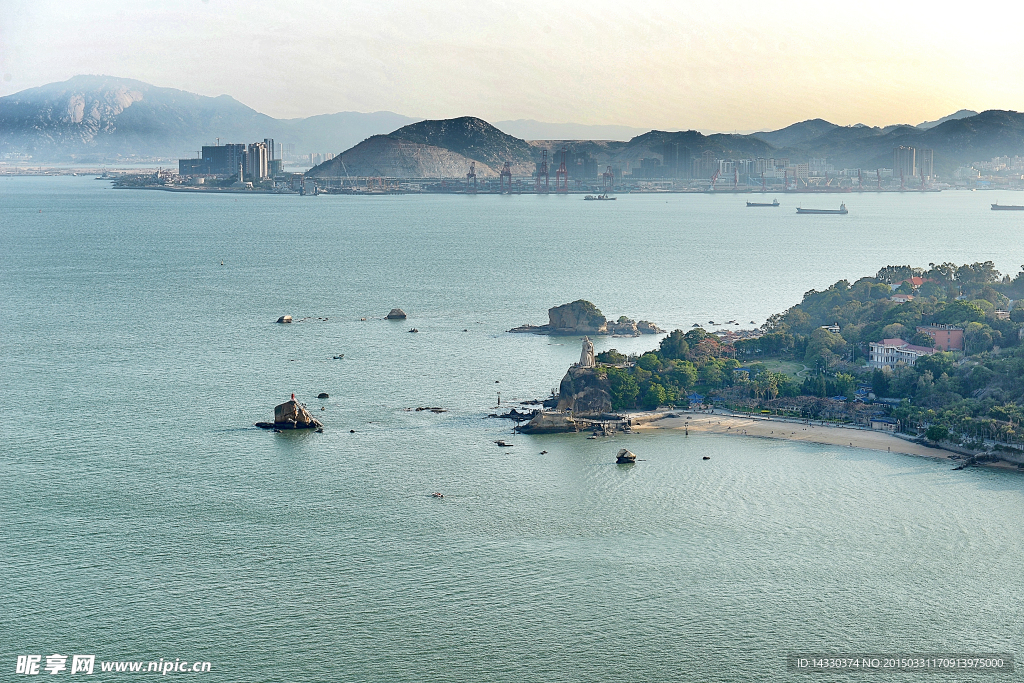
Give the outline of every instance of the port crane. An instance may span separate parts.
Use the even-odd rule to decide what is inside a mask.
[[[556,173],[556,193],[568,193],[568,174],[566,166],[567,149],[563,147],[560,153],[560,165]]]
[[[543,176],[543,192],[547,193],[549,190],[549,172],[547,156],[547,150],[542,150],[542,159],[540,167],[537,173],[535,184],[535,192],[541,192],[541,179]]]
[[[477,189],[477,177],[475,171],[475,160],[470,165],[470,169],[466,176],[467,180],[467,184],[471,179],[472,185],[471,192],[475,193]]]
[[[499,175],[499,193],[505,191],[505,181],[507,177],[507,191],[510,195],[512,191],[512,175],[509,161],[506,161]]]
[[[710,181],[710,186],[709,191],[713,192],[715,188],[715,185],[720,174],[720,169],[713,172]]]
[[[602,174],[604,182],[604,187],[606,191],[613,191],[614,187],[614,176],[611,166],[607,166],[606,171]]]

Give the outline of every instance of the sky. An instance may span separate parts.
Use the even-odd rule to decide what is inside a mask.
[[[741,132],[774,129],[818,116],[841,125],[919,124],[964,109],[1024,109],[1024,41],[1018,40],[1024,5],[992,2],[983,5],[906,2],[800,3],[566,0],[431,0],[336,0],[331,2],[246,0],[0,0],[0,96],[87,73],[120,76],[212,96],[227,94],[274,118],[292,118],[339,111],[392,111],[414,117],[439,118],[472,115],[492,121],[516,119],[618,125],[660,129]]]

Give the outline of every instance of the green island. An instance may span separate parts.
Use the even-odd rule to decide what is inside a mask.
[[[1024,328],[1024,306],[1014,306],[1016,298],[1024,298],[1024,265],[1016,277],[1004,276],[988,261],[962,265],[942,263],[923,268],[890,265],[853,283],[841,280],[822,291],[809,290],[798,305],[770,317],[759,330],[740,339],[731,333],[710,333],[701,327],[670,332],[655,350],[629,357],[612,348],[570,368],[560,386],[557,409],[577,417],[663,408],[725,408],[735,412],[818,420],[912,435],[946,447],[976,454],[1004,451],[1019,456],[1024,447]]]

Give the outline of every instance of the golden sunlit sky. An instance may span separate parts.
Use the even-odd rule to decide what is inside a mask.
[[[961,109],[1024,109],[1024,43],[1018,36],[1024,12],[1019,5],[906,3],[631,2],[405,0],[401,2],[355,0],[330,2],[242,0],[92,0],[88,2],[0,0],[0,96],[85,73],[121,76],[207,95],[228,94],[265,114],[285,118],[343,111],[391,111],[427,119],[471,115],[493,121],[516,119],[710,131],[765,131],[817,116],[842,125],[911,123],[935,119]]]

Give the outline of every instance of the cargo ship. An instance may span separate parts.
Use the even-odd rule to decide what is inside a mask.
[[[993,203],[991,206],[991,210],[995,211],[1004,210],[1009,210],[1024,211],[1024,206],[1018,205],[1000,205],[997,203]]]
[[[842,203],[839,209],[813,209],[797,208],[797,214],[838,214],[842,215],[849,214],[844,202]]]
[[[755,202],[747,201],[746,204],[747,207],[776,207],[781,206],[776,198],[771,203]]]

